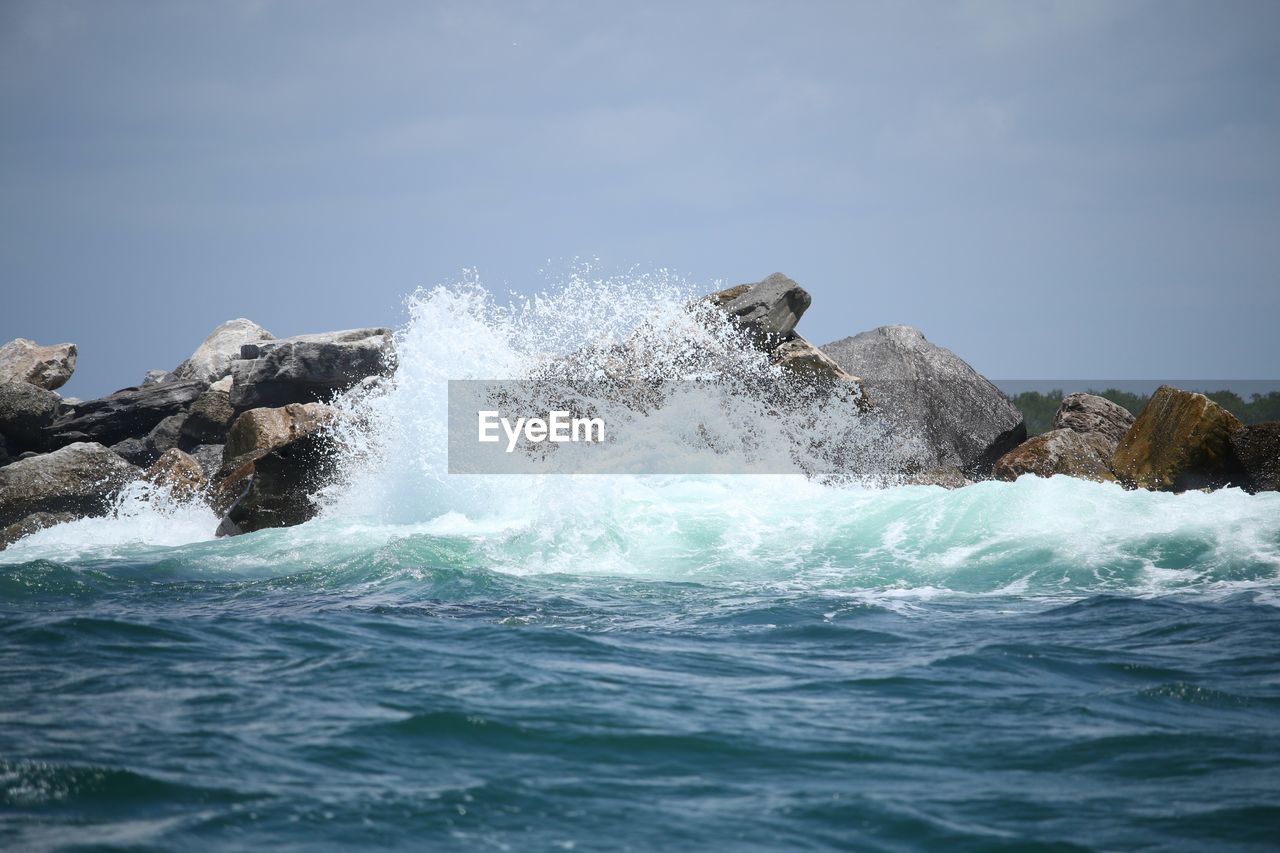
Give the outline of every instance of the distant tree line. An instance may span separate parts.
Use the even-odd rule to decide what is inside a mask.
[[[1221,390],[1202,393],[1229,411],[1246,424],[1280,420],[1280,392],[1271,392],[1265,395],[1254,393],[1247,402],[1234,392]],[[1028,434],[1035,435],[1051,430],[1053,417],[1060,405],[1064,395],[1062,390],[1053,390],[1046,393],[1032,391],[1021,393],[1010,398],[1025,416]],[[1089,389],[1088,393],[1104,397],[1124,407],[1137,416],[1149,401],[1149,395],[1142,395],[1110,388],[1103,391]]]

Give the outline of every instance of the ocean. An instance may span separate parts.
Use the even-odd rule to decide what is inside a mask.
[[[350,401],[361,427],[342,484],[320,495],[321,516],[298,527],[215,540],[210,510],[144,490],[125,492],[111,516],[45,529],[0,554],[0,846],[9,849],[221,849],[770,850],[1274,849],[1280,824],[1280,494],[1139,492],[1061,477],[963,487],[824,485],[799,476],[450,477],[443,466],[442,378],[515,376],[528,326],[474,307],[478,296],[453,290],[412,299],[394,387]]]

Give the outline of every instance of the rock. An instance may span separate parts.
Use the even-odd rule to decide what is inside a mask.
[[[934,485],[949,489],[961,488],[972,483],[957,466],[939,466],[908,475],[904,480],[904,484],[911,485]]]
[[[223,444],[205,444],[191,448],[188,452],[200,465],[207,481],[212,481],[222,464],[224,448]]]
[[[1054,429],[1070,429],[1080,433],[1092,433],[1101,435],[1111,442],[1113,451],[1135,420],[1135,416],[1125,408],[1103,397],[1086,393],[1075,393],[1065,396],[1053,420]]]
[[[1067,428],[1060,428],[1033,437],[1004,455],[994,464],[993,473],[994,479],[1012,481],[1025,474],[1047,477],[1060,474],[1102,482],[1114,482],[1116,478],[1108,468],[1113,449],[1112,442],[1105,434],[1080,432]]]
[[[28,339],[18,338],[0,346],[0,383],[12,381],[26,382],[47,390],[53,390],[63,386],[74,372],[77,356],[76,344],[66,343],[47,346],[41,346]]]
[[[1231,436],[1231,446],[1244,471],[1246,487],[1252,492],[1269,491],[1280,491],[1280,420],[1265,423],[1246,426],[1233,432]]]
[[[19,461],[0,469],[0,527],[7,527],[36,513],[69,513],[76,517],[102,515],[109,509],[111,496],[123,485],[136,479],[142,472],[99,443],[75,443],[50,453]]]
[[[211,385],[192,404],[182,425],[179,446],[189,448],[199,445],[225,442],[235,414],[227,391],[214,389]]]
[[[10,454],[28,448],[43,448],[45,440],[45,430],[54,422],[60,409],[61,401],[56,393],[23,381],[0,382],[0,432],[5,436]]]
[[[72,396],[64,396],[61,400],[64,409],[73,409],[83,403],[82,399]]]
[[[315,432],[336,414],[332,408],[319,403],[298,404],[294,403],[278,408],[258,408],[249,410],[241,414],[230,428],[224,450],[224,461],[228,462],[256,451],[269,450]]]
[[[166,450],[146,472],[144,478],[155,485],[167,487],[172,495],[179,500],[187,500],[199,493],[206,484],[206,475],[201,465],[195,458],[175,447]]]
[[[180,379],[194,379],[209,383],[219,380],[228,375],[234,361],[240,358],[241,347],[246,344],[275,339],[272,334],[248,319],[238,318],[220,324],[209,334],[191,356],[173,370],[173,375]]]
[[[235,363],[232,370],[233,382],[230,392],[230,402],[237,411],[260,407],[277,407],[292,403],[312,402],[349,388],[367,377],[385,372],[394,356],[391,331],[385,328],[372,328],[297,337],[243,346],[243,359]]]
[[[825,380],[835,380],[860,384],[860,379],[848,373],[826,354],[798,334],[792,334],[789,339],[778,345],[772,352],[772,361],[793,374]]]
[[[1184,391],[1165,385],[1158,388],[1118,445],[1113,456],[1112,469],[1119,480],[1128,486],[1168,491],[1182,491],[1207,487],[1214,488],[1243,480],[1242,471],[1231,445],[1231,434],[1242,426],[1236,417],[1201,394]]]
[[[882,327],[820,347],[845,371],[860,377],[868,395],[903,442],[921,442],[925,450],[924,468],[955,465],[969,478],[979,478],[988,474],[995,461],[1026,439],[1026,427],[1022,414],[997,388],[951,351],[928,342],[922,333],[912,327],[899,325]]]
[[[760,337],[767,340],[786,339],[795,328],[800,318],[811,303],[810,294],[782,273],[775,273],[758,283],[741,285],[711,294],[703,298],[722,309]]]
[[[7,440],[2,432],[0,432],[0,466],[8,465],[9,459]]]
[[[152,385],[162,383],[174,375],[164,370],[153,369],[145,372],[143,381],[140,387],[147,387]]]
[[[182,430],[188,417],[187,412],[180,412],[162,419],[148,434],[146,440],[148,448],[154,457],[158,457],[169,449],[177,447],[179,442]]]
[[[146,436],[161,420],[185,410],[207,387],[206,382],[195,380],[178,380],[149,386],[124,389],[102,398],[81,403],[70,416],[58,418],[49,428],[54,444],[59,445],[81,440],[90,440],[113,445],[126,439]]]
[[[0,550],[22,538],[40,530],[48,528],[64,522],[76,520],[79,516],[73,513],[65,512],[36,512],[0,530]]]
[[[233,378],[229,373],[229,375],[213,383],[209,386],[210,390],[219,391],[229,393],[233,384]]]
[[[110,446],[110,450],[131,464],[143,468],[147,467],[156,458],[145,436],[140,438],[129,438]]]
[[[329,479],[332,473],[331,446],[327,437],[320,432],[303,436],[267,451],[259,451],[231,473],[219,486],[224,499],[234,496],[217,531],[218,536],[233,535],[269,528],[290,526],[302,523],[313,517],[317,509],[310,496]]]

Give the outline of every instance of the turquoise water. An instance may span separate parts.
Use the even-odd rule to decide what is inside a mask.
[[[943,489],[835,490],[789,480],[725,480],[550,484],[528,517],[445,514],[418,525],[325,517],[301,527],[212,542],[195,509],[122,507],[118,517],[55,527],[0,554],[0,843],[15,849],[87,846],[188,849],[399,847],[417,849],[1250,849],[1275,845],[1280,808],[1280,495],[1156,495],[1058,478]]]

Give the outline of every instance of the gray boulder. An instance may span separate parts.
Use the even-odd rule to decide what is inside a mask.
[[[181,436],[178,445],[186,449],[204,444],[222,443],[226,441],[227,435],[236,411],[231,405],[229,392],[211,387],[207,389],[193,402],[181,427]]]
[[[166,381],[174,375],[167,371],[156,369],[146,371],[140,387],[146,387]]]
[[[13,463],[0,469],[0,528],[5,528],[36,513],[68,513],[78,517],[101,515],[108,511],[112,495],[123,485],[138,478],[141,471],[98,443],[75,443],[53,452]]]
[[[144,387],[127,388],[102,398],[81,403],[71,414],[58,418],[49,428],[52,443],[57,446],[77,441],[96,441],[106,445],[113,445],[130,438],[144,437],[163,420],[182,411],[197,399],[207,386],[205,382],[197,380],[178,380]]]
[[[1245,474],[1247,487],[1251,492],[1268,491],[1280,491],[1280,420],[1266,423],[1244,426],[1231,434],[1231,446]]]
[[[181,379],[196,379],[210,384],[228,375],[234,361],[240,357],[241,347],[246,344],[275,339],[272,334],[248,319],[239,318],[222,323],[213,330],[193,353],[172,372],[175,377]]]
[[[1071,393],[1064,398],[1053,420],[1054,429],[1070,429],[1081,434],[1098,434],[1110,441],[1112,451],[1135,421],[1135,416],[1125,408],[1103,397],[1086,393]]]
[[[951,351],[930,343],[918,329],[903,325],[879,328],[820,347],[845,371],[860,377],[871,399],[901,440],[921,446],[925,458],[920,461],[924,467],[956,466],[970,479],[988,475],[995,461],[1027,438],[1024,417],[1002,392]]]
[[[4,435],[9,453],[15,454],[27,448],[44,448],[44,431],[56,418],[60,409],[61,401],[56,393],[23,381],[0,382],[0,434]]]
[[[65,384],[74,371],[77,357],[76,344],[70,343],[41,346],[29,339],[18,338],[0,346],[0,382],[17,381],[26,382],[48,390],[54,390]]]
[[[804,312],[811,305],[811,298],[807,291],[782,273],[775,273],[757,283],[740,285],[709,295],[706,299],[719,307],[759,337],[776,340],[790,336]]]
[[[232,370],[233,382],[230,392],[230,403],[236,411],[317,401],[349,388],[367,377],[384,373],[390,368],[394,355],[391,330],[380,327],[310,335],[245,345],[241,350],[242,360],[235,362]]]
[[[205,475],[206,480],[211,482],[223,463],[224,445],[220,444],[202,444],[190,449],[189,454],[197,461]]]

